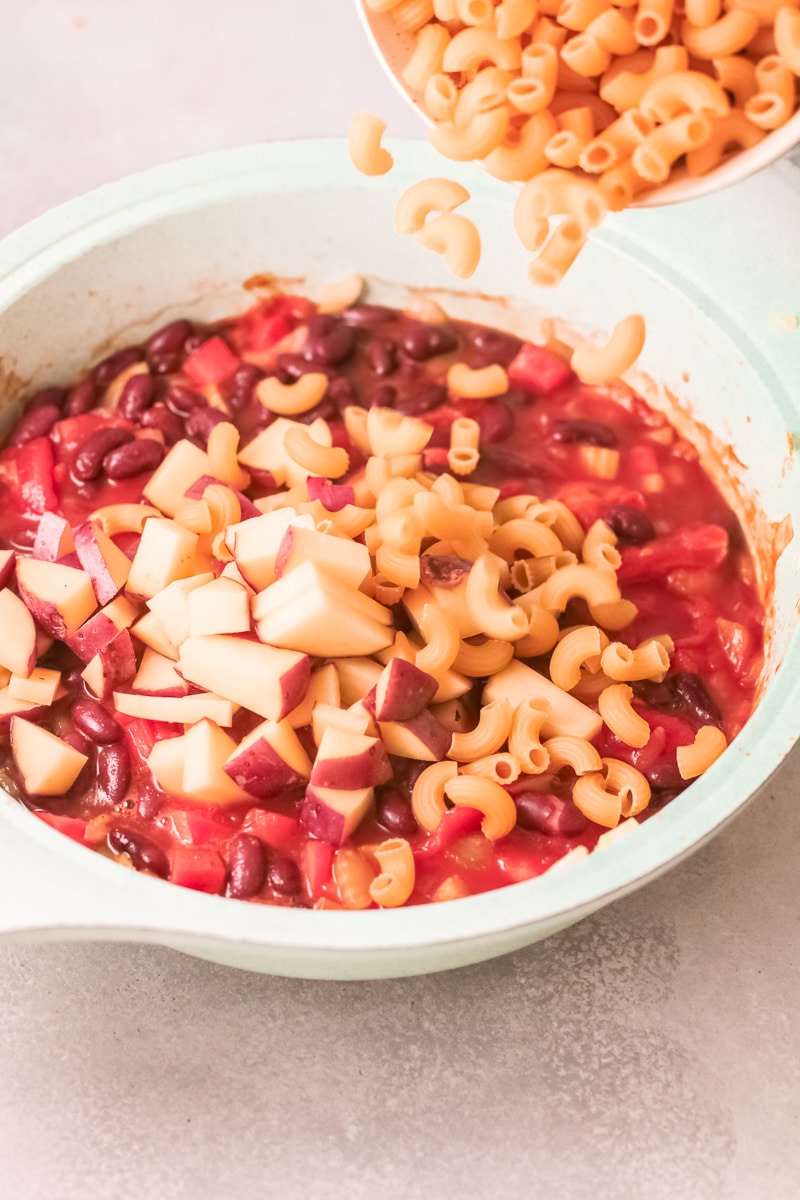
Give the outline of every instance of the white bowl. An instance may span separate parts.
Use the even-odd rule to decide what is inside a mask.
[[[301,142],[227,151],[159,168],[107,187],[49,213],[0,243],[0,351],[5,372],[0,397],[8,421],[20,389],[68,379],[89,357],[129,341],[180,313],[208,319],[243,308],[251,298],[240,283],[257,272],[307,278],[310,289],[355,271],[374,277],[375,298],[403,302],[411,285],[435,288],[451,311],[534,332],[543,310],[534,310],[510,220],[507,188],[482,174],[472,181],[474,216],[486,233],[484,258],[474,279],[455,293],[441,259],[393,233],[392,216],[397,193],[434,169],[437,157],[426,145],[395,144],[395,171],[368,181],[351,170],[343,142]],[[800,732],[800,649],[797,636],[798,566],[794,544],[779,560],[771,595],[768,666],[762,701],[746,728],[708,773],[630,836],[535,880],[452,903],[396,911],[324,912],[257,906],[192,892],[122,868],[51,830],[8,796],[0,794],[0,936],[16,938],[108,938],[154,942],[249,969],[313,977],[352,978],[403,975],[459,966],[508,951],[555,932],[650,879],[701,844],[741,808],[785,758]],[[797,181],[773,171],[744,185],[723,204],[715,197],[682,210],[621,214],[598,232],[567,279],[546,301],[579,332],[607,330],[629,310],[644,312],[650,332],[640,366],[660,384],[640,383],[653,403],[669,409],[684,429],[692,429],[690,406],[701,424],[698,436],[712,470],[720,468],[708,439],[728,446],[726,493],[744,516],[757,555],[768,564],[773,524],[800,520],[800,490],[794,469],[791,431],[800,427],[797,383],[799,332],[775,332],[770,318],[793,311],[800,268],[800,246],[775,232],[796,226],[800,210]]]
[[[745,179],[781,158],[800,142],[800,109],[785,124],[768,135],[750,149],[740,151],[727,158],[716,168],[703,176],[691,177],[682,166],[674,170],[668,182],[641,195],[633,201],[632,207],[652,208],[700,198]],[[354,1],[370,44],[392,83],[428,126],[435,124],[422,108],[420,95],[403,82],[402,72],[413,50],[414,36],[399,29],[392,18],[391,12],[377,13],[371,10],[363,0]],[[443,160],[439,159],[438,174],[442,171]]]

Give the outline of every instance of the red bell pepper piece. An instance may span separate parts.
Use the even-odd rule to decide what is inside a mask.
[[[214,336],[205,342],[185,360],[182,370],[193,383],[200,386],[218,383],[232,374],[240,364],[240,360],[234,355],[220,336]]]
[[[426,843],[414,850],[414,856],[422,858],[440,853],[448,849],[460,838],[476,831],[480,828],[484,815],[477,810],[462,805],[449,810],[443,815],[436,829],[431,835]]]
[[[617,576],[620,586],[664,576],[671,571],[681,569],[713,569],[723,562],[728,552],[728,535],[726,530],[718,525],[710,524],[679,528],[672,534],[654,540],[640,547],[634,546],[622,550],[622,562]]]
[[[171,863],[170,878],[173,883],[190,889],[213,894],[219,894],[224,886],[226,874],[226,868],[220,856],[216,851],[206,848],[194,846],[174,845],[171,854]]]

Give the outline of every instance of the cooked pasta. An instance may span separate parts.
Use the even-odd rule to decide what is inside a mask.
[[[516,823],[516,807],[510,794],[499,784],[488,778],[479,776],[459,775],[446,780],[444,786],[444,794],[455,806],[463,806],[476,809],[483,814],[481,829],[487,840],[494,841],[509,834]]]
[[[670,663],[668,650],[657,639],[651,639],[633,650],[622,642],[612,642],[601,653],[601,668],[610,679],[625,682],[649,679],[660,681],[669,668]]]
[[[381,871],[369,884],[369,894],[372,900],[381,907],[395,907],[405,904],[413,892],[415,880],[415,860],[409,842],[403,838],[394,838],[383,842],[375,848],[374,855]]]
[[[633,691],[627,684],[619,683],[606,686],[598,697],[598,708],[605,724],[611,732],[627,745],[637,748],[645,747],[650,739],[651,733],[649,723],[632,707]]]
[[[595,624],[578,627],[564,634],[553,650],[550,662],[550,677],[557,686],[568,692],[577,686],[581,679],[581,667],[588,667],[592,659],[597,659],[595,671],[600,668],[599,657],[608,643],[608,637]]]
[[[460,762],[468,762],[496,753],[507,741],[511,728],[513,713],[512,706],[508,700],[498,700],[482,706],[477,726],[469,732],[453,734],[448,757]]]
[[[514,641],[528,632],[528,621],[520,608],[503,599],[498,590],[500,575],[499,567],[492,554],[484,553],[474,562],[467,578],[466,591],[467,604],[470,614],[482,633],[490,637]]]
[[[414,783],[411,796],[411,804],[412,812],[419,825],[429,833],[437,828],[447,808],[445,797],[445,786],[456,778],[458,771],[458,763],[448,760],[433,763],[422,771]]]
[[[682,779],[687,780],[695,778],[705,772],[727,748],[727,740],[724,733],[717,726],[705,725],[697,731],[693,743],[678,747],[676,753],[678,769]]]
[[[524,773],[538,775],[549,769],[550,763],[549,753],[542,743],[542,728],[550,714],[550,705],[545,701],[534,699],[527,699],[518,704],[514,710],[508,742],[509,751]]]
[[[548,738],[543,744],[549,758],[549,770],[556,771],[568,766],[578,777],[602,770],[602,762],[600,754],[589,740],[573,735],[563,734]]]
[[[261,404],[269,411],[282,416],[296,416],[311,410],[322,400],[329,382],[327,375],[320,373],[310,372],[303,375],[293,384],[284,384],[275,377],[268,377],[260,381],[256,388],[256,395]]]
[[[332,479],[338,478],[345,474],[349,467],[349,456],[343,448],[322,445],[313,438],[308,427],[294,424],[286,433],[284,440],[284,448],[287,455],[293,462],[316,476]]]

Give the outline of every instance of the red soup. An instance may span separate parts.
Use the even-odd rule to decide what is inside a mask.
[[[570,852],[587,853],[609,830],[648,819],[716,758],[749,717],[762,661],[763,614],[741,528],[687,442],[625,385],[585,386],[555,353],[491,328],[448,320],[428,324],[396,310],[360,304],[329,316],[302,298],[282,295],[211,328],[179,320],[105,359],[69,386],[49,387],[30,398],[0,457],[0,717],[6,785],[42,820],[94,850],[179,885],[260,903],[325,908],[386,907],[462,897],[538,876]]]

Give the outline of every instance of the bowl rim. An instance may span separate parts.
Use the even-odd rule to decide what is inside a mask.
[[[627,207],[638,209],[651,209],[702,198],[734,184],[764,169],[800,144],[800,107],[789,120],[748,149],[740,150],[703,176],[692,177],[683,173],[659,187],[649,189]],[[352,0],[369,45],[396,91],[429,128],[436,124],[425,111],[417,94],[405,84],[392,64],[393,57],[389,48],[393,43],[399,44],[407,36],[391,25],[391,12],[380,13],[372,10],[365,0]],[[511,187],[522,187],[518,182]]]
[[[34,849],[72,866],[78,892],[83,886],[104,905],[93,922],[94,929],[171,930],[188,936],[318,953],[401,951],[485,940],[548,922],[570,923],[671,867],[717,832],[754,796],[784,759],[800,735],[800,635],[796,626],[784,660],[769,683],[753,716],[722,758],[686,792],[639,827],[635,837],[622,837],[576,863],[557,868],[535,879],[442,905],[358,912],[328,912],[255,905],[197,893],[120,867],[53,830],[4,793],[0,795],[0,823],[10,822]],[[0,312],[30,288],[88,250],[160,219],[241,195],[291,193],[308,186],[348,189],[370,186],[347,167],[345,144],[342,139],[321,139],[224,150],[160,166],[107,185],[49,211],[0,242]],[[403,142],[397,148],[395,184],[430,172],[433,151],[423,143]],[[489,201],[508,195],[496,181],[479,172],[472,190]],[[58,896],[50,925],[70,927],[70,898]]]

